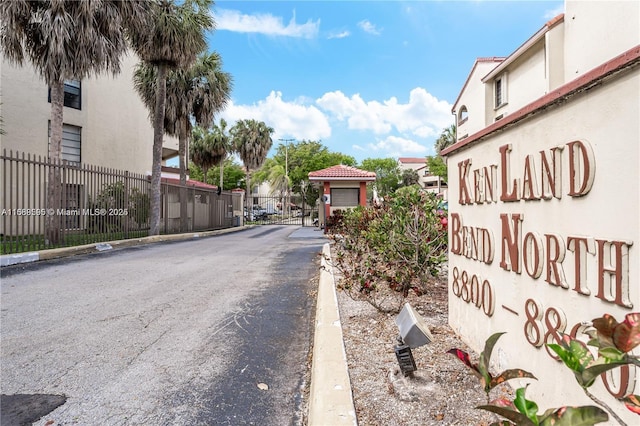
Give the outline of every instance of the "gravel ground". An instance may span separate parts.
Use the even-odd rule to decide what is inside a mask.
[[[447,353],[448,349],[459,348],[469,352],[473,361],[477,361],[478,355],[467,347],[448,325],[447,284],[445,276],[430,285],[428,293],[419,297],[412,294],[406,299],[424,319],[434,339],[430,344],[412,350],[418,370],[413,379],[406,378],[400,373],[394,350],[398,333],[394,315],[381,313],[364,300],[355,300],[343,290],[337,290],[345,346],[355,406],[359,425],[374,425],[378,426],[397,425],[488,425],[497,420],[496,415],[473,408],[486,402],[486,396],[477,378],[471,374],[470,370],[452,355]],[[512,395],[511,389],[505,384],[491,392],[492,399]]]

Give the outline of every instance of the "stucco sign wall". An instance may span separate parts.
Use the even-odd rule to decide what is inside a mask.
[[[609,312],[621,321],[627,313],[640,311],[640,141],[638,96],[640,84],[637,71],[622,75],[565,102],[552,105],[533,116],[490,134],[449,154],[449,298],[451,326],[474,348],[480,352],[488,335],[500,331],[508,332],[500,339],[497,354],[498,368],[524,368],[538,377],[526,393],[545,407],[593,403],[584,396],[569,370],[562,366],[544,344],[557,342],[562,332],[583,338],[584,323]],[[613,396],[640,392],[635,379],[640,377],[633,367],[620,369],[601,379],[593,391],[630,420],[636,420]]]

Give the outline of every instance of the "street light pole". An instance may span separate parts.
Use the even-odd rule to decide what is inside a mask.
[[[297,139],[279,139],[279,141],[284,142],[286,143],[285,148],[285,201],[287,206],[288,216],[290,216],[289,188],[288,175],[288,147],[289,143],[294,141]]]

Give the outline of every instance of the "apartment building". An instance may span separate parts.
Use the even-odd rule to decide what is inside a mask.
[[[515,112],[526,105],[577,78],[610,59],[612,51],[622,53],[634,47],[640,39],[638,20],[640,6],[638,2],[618,1],[597,2],[581,1],[566,1],[564,13],[552,19],[507,57],[477,58],[452,108],[456,121],[458,142]]]
[[[447,183],[440,177],[432,174],[426,164],[426,157],[400,157],[398,160],[398,166],[401,172],[408,169],[416,171],[419,177],[419,186],[428,191],[437,194],[441,194],[446,193]]]
[[[90,164],[144,174],[150,174],[152,161],[153,128],[149,118],[149,112],[134,89],[132,79],[135,66],[139,61],[133,53],[123,57],[120,75],[105,74],[80,81],[65,81],[62,158],[71,162]],[[48,86],[30,64],[20,67],[13,65],[3,57],[0,72],[0,114],[3,119],[4,134],[0,136],[0,145],[4,149],[44,156],[48,154],[48,143],[51,109]],[[178,143],[176,138],[164,136],[163,160],[177,156]]]

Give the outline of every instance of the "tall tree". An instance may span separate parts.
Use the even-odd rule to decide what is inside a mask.
[[[246,175],[243,166],[235,162],[234,157],[229,157],[223,161],[224,165],[222,168],[224,176],[223,179],[224,185],[221,189],[225,190],[230,190],[244,187]],[[192,162],[189,164],[190,176],[197,180],[205,182],[203,170]],[[215,183],[216,179],[219,175],[221,168],[220,166],[213,166],[208,171],[208,177],[206,182]]]
[[[238,154],[244,165],[246,170],[246,189],[247,211],[249,211],[248,202],[250,194],[251,171],[260,168],[264,161],[269,150],[273,143],[271,136],[274,130],[263,122],[259,122],[253,119],[238,120],[230,131],[234,149]]]
[[[287,197],[289,197],[292,190],[292,181],[288,173],[286,157],[280,157],[277,153],[274,157],[266,159],[261,168],[252,175],[253,181],[256,185],[263,182],[268,182],[270,189],[270,195],[275,195],[279,197],[283,210],[287,208],[288,204]]]
[[[444,129],[441,134],[436,141],[434,148],[439,156],[440,152],[449,146],[453,145],[456,141],[456,125],[452,123],[452,125]]]
[[[214,124],[213,128],[215,136],[214,141],[214,150],[218,155],[215,159],[214,165],[219,166],[219,171],[220,175],[219,182],[219,187],[224,189],[224,165],[227,155],[233,151],[233,147],[231,143],[231,139],[226,129],[228,123],[222,117],[219,124]]]
[[[397,160],[393,158],[378,159],[366,158],[359,166],[359,168],[376,173],[376,180],[375,185],[378,196],[383,197],[392,193],[399,187],[402,179]]]
[[[220,166],[220,174],[219,187],[223,188],[223,165],[229,152],[231,152],[231,146],[229,140],[229,136],[225,134],[226,121],[222,118],[220,126],[214,125],[214,129],[205,129],[201,127],[195,127],[192,132],[193,141],[190,147],[190,155],[193,162],[203,170],[205,179],[210,168],[214,166]]]
[[[444,129],[439,137],[436,141],[434,147],[437,154],[436,156],[431,156],[426,158],[427,166],[429,170],[432,174],[440,177],[444,182],[447,182],[448,170],[446,163],[440,154],[440,152],[449,146],[453,145],[456,141],[456,134],[457,130],[455,124],[452,125]]]
[[[430,173],[436,176],[438,176],[446,183],[448,179],[448,170],[447,165],[444,161],[442,157],[438,155],[434,156],[427,156],[426,161],[427,167]]]
[[[160,0],[151,4],[152,20],[144,31],[134,33],[130,40],[136,52],[144,62],[155,68],[156,74],[155,102],[151,116],[153,121],[154,132],[151,189],[150,235],[158,235],[160,223],[160,194],[162,151],[167,91],[167,75],[170,70],[185,69],[195,62],[197,54],[205,49],[206,45],[205,31],[214,29],[214,22],[209,9],[213,0],[186,0],[179,2],[168,0]]]
[[[148,12],[147,1],[141,0],[124,1],[106,0],[98,2],[78,1],[39,1],[14,0],[0,2],[0,44],[5,57],[13,63],[22,66],[26,58],[51,88],[51,129],[48,156],[55,161],[61,159],[64,92],[64,80],[80,80],[104,72],[119,73],[121,57],[127,49],[127,36],[132,36],[147,26]],[[49,173],[49,184],[47,188],[47,202],[49,208],[60,208],[62,191],[59,168],[51,167]],[[55,245],[60,239],[60,218],[56,215],[49,215],[46,224],[48,242]]]
[[[189,148],[191,161],[202,170],[203,176],[203,182],[207,183],[207,175],[210,168],[215,165],[215,159],[213,153],[213,135],[206,130],[200,127],[195,127],[192,132],[192,142]]]
[[[340,153],[332,152],[320,142],[303,140],[296,143],[286,145],[279,145],[271,161],[266,161],[259,173],[255,174],[257,179],[261,181],[267,181],[270,173],[270,168],[278,165],[284,168],[287,161],[290,188],[293,192],[301,193],[301,183],[308,181],[308,172],[319,170],[336,165],[341,164],[352,166],[356,165],[356,161],[353,157]],[[312,206],[319,194],[317,187],[308,186],[305,190],[305,202]]]
[[[410,169],[405,169],[402,171],[401,178],[402,186],[405,186],[403,187],[414,185],[419,183],[419,176],[416,170]]]
[[[164,124],[164,130],[167,134],[178,137],[179,143],[179,151],[181,222],[181,232],[187,231],[186,168],[187,163],[186,155],[192,131],[192,120],[197,124],[210,123],[213,119],[214,114],[222,110],[229,100],[232,84],[232,78],[230,74],[221,70],[222,61],[219,54],[214,52],[209,54],[204,53],[200,55],[192,66],[186,69],[176,69],[168,72],[166,82],[166,100]],[[146,106],[152,111],[155,104],[156,94],[157,68],[147,63],[139,63],[134,74],[134,82],[137,90]]]

